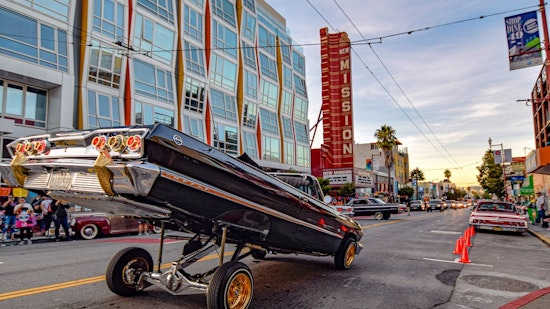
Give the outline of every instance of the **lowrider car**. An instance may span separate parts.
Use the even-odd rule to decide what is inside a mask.
[[[481,201],[476,206],[470,216],[469,220],[469,224],[473,226],[477,229],[514,232],[523,233],[528,229],[527,219],[517,211],[514,204],[501,201]]]
[[[104,212],[88,211],[69,212],[69,223],[73,234],[84,239],[89,240],[101,236],[107,236],[114,235],[138,233],[138,220],[132,217],[120,215],[109,214]],[[160,227],[149,224],[148,231],[158,233],[160,232]]]

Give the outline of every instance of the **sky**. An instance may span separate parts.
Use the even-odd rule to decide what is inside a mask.
[[[487,1],[453,0],[266,0],[270,5],[285,18],[288,31],[296,44],[301,45],[306,59],[306,80],[308,92],[310,127],[316,123],[321,106],[321,82],[319,30],[327,26],[330,33],[347,32],[352,44],[352,87],[355,143],[375,143],[374,132],[386,123],[396,131],[396,136],[409,153],[410,170],[417,167],[424,172],[425,181],[439,181],[444,179],[444,169],[451,171],[450,181],[461,187],[478,186],[477,177],[484,153],[489,149],[488,139],[492,139],[493,149],[511,149],[513,157],[525,156],[535,148],[531,103],[521,101],[529,98],[542,66],[513,70],[509,70],[508,49],[504,18],[526,12],[537,10],[538,0],[499,0]],[[318,148],[322,141],[322,131],[317,130],[312,148]]]

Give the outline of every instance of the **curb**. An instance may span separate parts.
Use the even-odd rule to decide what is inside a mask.
[[[536,300],[545,295],[550,293],[550,287],[546,287],[548,288],[541,289],[537,291],[530,293],[516,300],[502,306],[498,308],[500,309],[516,309],[526,305]]]
[[[531,229],[526,230],[533,235],[538,238],[547,245],[550,246],[550,238],[547,237],[542,234]]]

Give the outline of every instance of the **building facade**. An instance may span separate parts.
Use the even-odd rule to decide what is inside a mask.
[[[4,150],[2,157],[6,159],[5,145],[21,136],[77,129],[91,129],[110,126],[161,123],[171,126],[231,155],[240,155],[245,153],[266,169],[310,171],[309,123],[307,118],[308,100],[305,78],[305,59],[302,51],[288,34],[285,19],[262,0],[55,0],[44,6],[44,1],[5,0],[0,3],[0,140]]]

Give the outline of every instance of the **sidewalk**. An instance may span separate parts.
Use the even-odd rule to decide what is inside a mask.
[[[33,244],[46,242],[51,241],[55,242],[55,238],[53,235],[50,237],[35,233],[31,239],[32,243]],[[0,247],[11,246],[17,246],[20,240],[17,237],[16,239],[0,240]],[[27,246],[27,242],[25,239],[23,246]]]
[[[500,309],[546,309],[550,308],[550,287],[547,287],[534,292],[528,294],[499,308]],[[546,245],[550,246],[550,230],[543,228],[539,225],[535,225],[529,224],[529,228],[528,232],[543,241]]]

